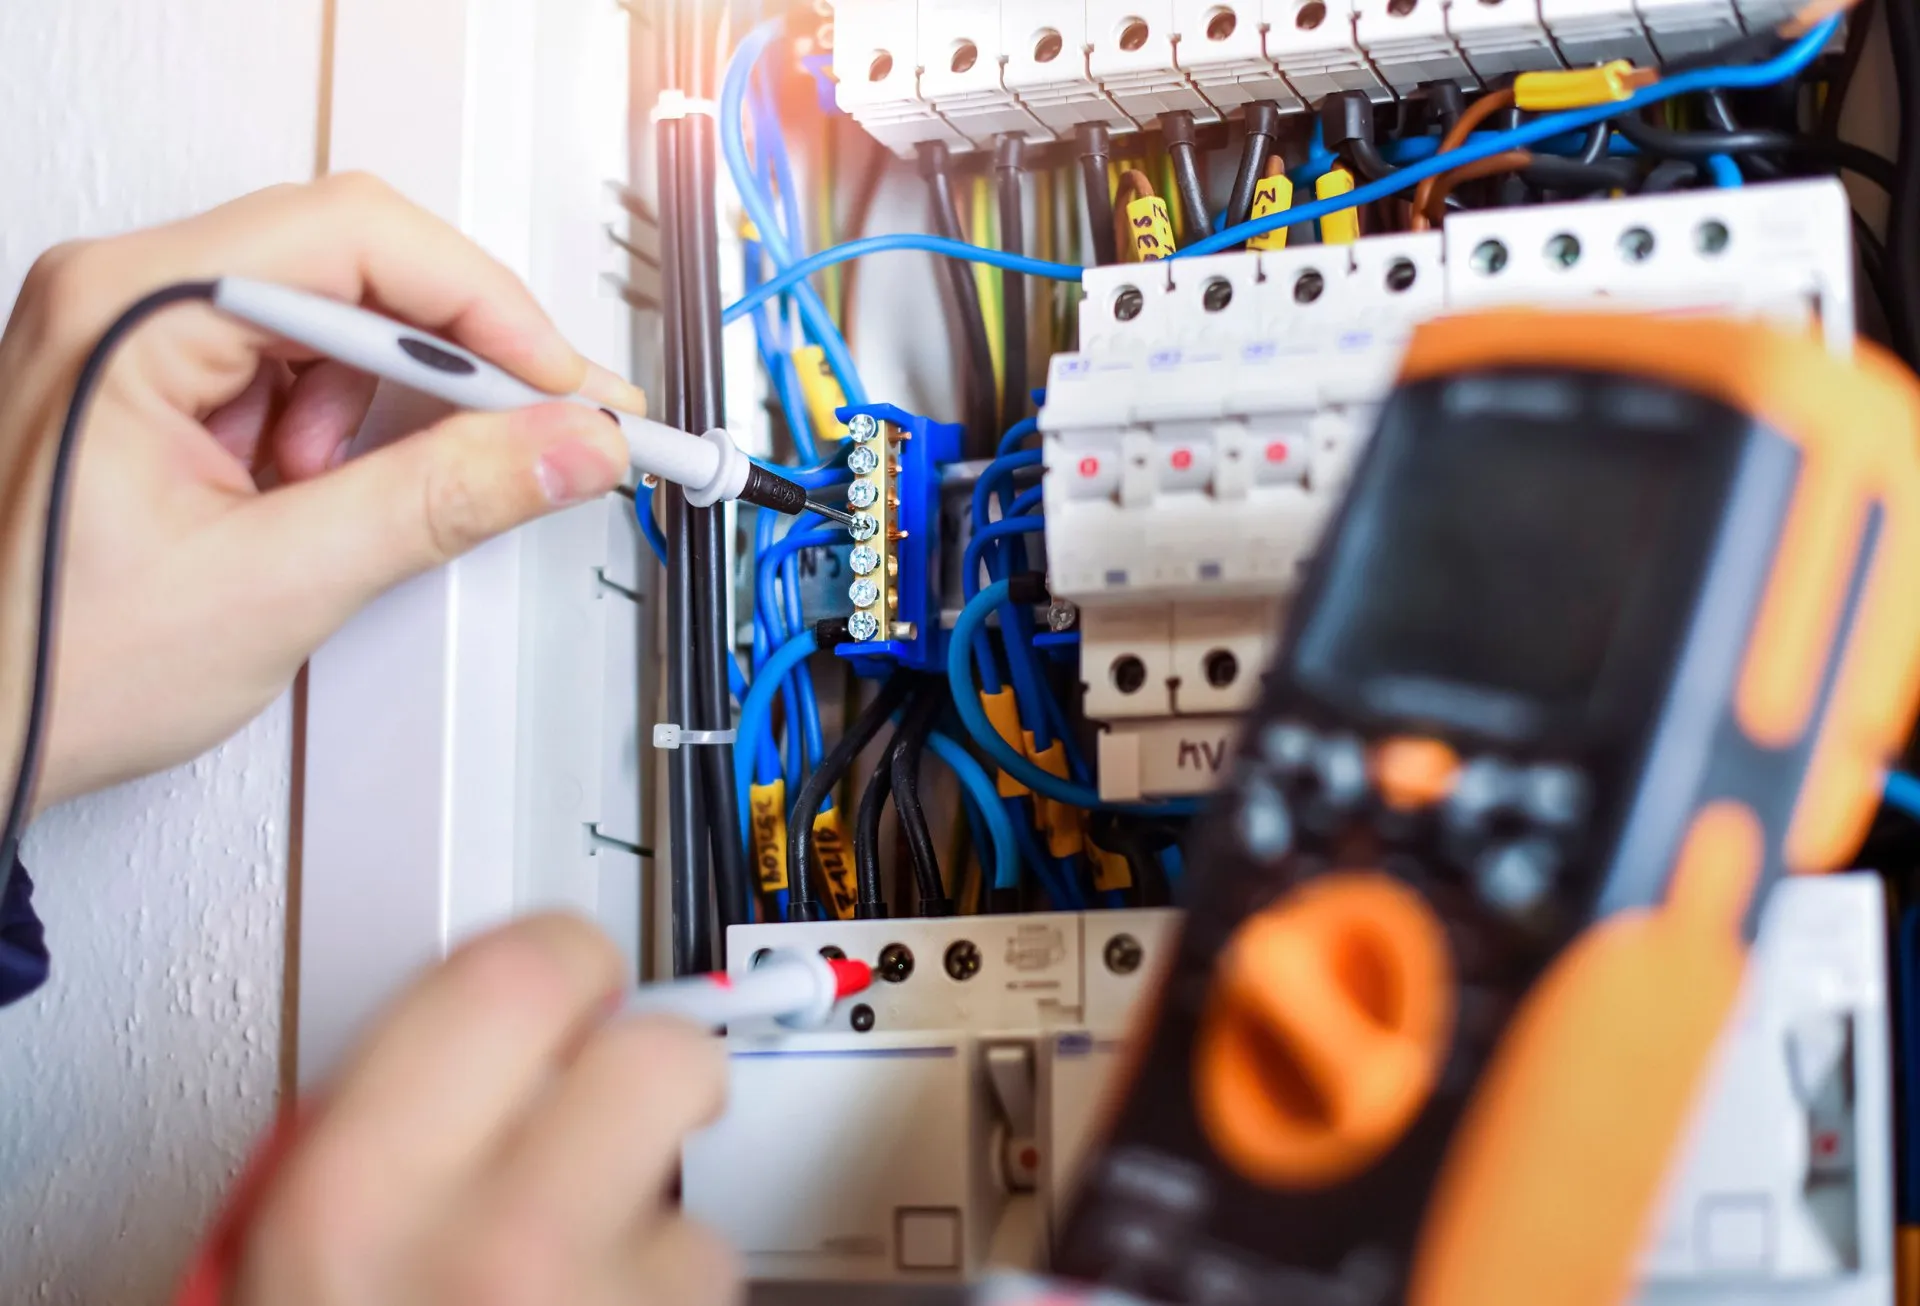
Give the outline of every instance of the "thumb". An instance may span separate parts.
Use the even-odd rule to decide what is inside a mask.
[[[604,495],[621,483],[628,471],[628,451],[618,426],[597,410],[567,402],[502,413],[461,413],[308,481],[260,496],[241,511],[253,519],[243,532],[256,594],[269,601],[282,596],[295,611],[284,614],[297,626],[325,623],[312,637],[316,643],[377,595],[410,577],[447,562],[492,538],[548,513]]]

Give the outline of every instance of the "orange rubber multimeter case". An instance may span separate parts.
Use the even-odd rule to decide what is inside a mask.
[[[1055,1241],[1059,1271],[1157,1301],[1205,1306],[1583,1306],[1620,1300],[1711,1056],[1736,999],[1765,889],[1779,874],[1828,870],[1852,853],[1878,803],[1884,762],[1911,724],[1920,669],[1920,399],[1911,376],[1875,351],[1838,359],[1813,340],[1757,323],[1506,311],[1422,327],[1352,489],[1307,579],[1225,791],[1195,829],[1184,936],[1116,1107]]]

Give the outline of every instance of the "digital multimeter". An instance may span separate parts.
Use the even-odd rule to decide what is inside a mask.
[[[1911,723],[1920,668],[1920,396],[1910,375],[1875,351],[1847,360],[1773,327],[1724,321],[1510,312],[1440,321],[1419,331],[1349,496],[1306,582],[1225,792],[1196,829],[1184,937],[1054,1246],[1060,1272],[1157,1302],[1218,1306],[1586,1306],[1620,1299],[1718,1036],[1735,1003],[1765,888],[1780,874],[1829,870],[1854,850],[1879,800],[1883,763]]]

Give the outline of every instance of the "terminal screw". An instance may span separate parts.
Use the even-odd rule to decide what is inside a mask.
[[[854,613],[848,620],[848,633],[855,643],[870,643],[880,636],[881,625],[878,619],[870,613],[862,611]]]
[[[904,944],[894,943],[886,946],[879,955],[875,971],[881,979],[891,983],[901,983],[910,977],[914,969],[914,958],[910,949]]]
[[[879,495],[879,488],[871,482],[860,481],[849,485],[847,493],[847,502],[850,507],[856,509],[866,509],[871,507],[877,502]]]
[[[865,1004],[860,1004],[853,1007],[850,1012],[850,1024],[853,1031],[864,1033],[873,1029],[875,1022],[875,1015],[871,1007]]]
[[[878,534],[880,529],[878,520],[869,513],[855,513],[848,527],[850,536],[857,541],[870,540]]]
[[[1079,614],[1077,606],[1069,600],[1055,598],[1048,607],[1047,622],[1050,630],[1057,633],[1069,631],[1077,625]]]
[[[862,578],[854,582],[849,589],[849,597],[856,608],[867,608],[873,606],[878,600],[881,594],[878,585],[870,579]]]
[[[881,567],[881,558],[878,551],[868,546],[862,545],[853,549],[849,555],[849,565],[855,574],[861,576],[870,575]]]
[[[859,445],[875,438],[879,433],[879,424],[876,418],[869,414],[858,414],[852,418],[848,426],[849,438]]]
[[[1132,973],[1138,969],[1144,958],[1144,949],[1132,935],[1120,934],[1109,940],[1104,951],[1104,961],[1109,970],[1116,974],[1124,975]]]
[[[969,940],[959,940],[948,947],[944,959],[945,970],[952,979],[963,982],[975,976],[981,969],[982,959],[979,947]]]
[[[854,449],[849,453],[847,460],[848,469],[856,476],[869,475],[880,467],[880,455],[871,448],[862,446]]]

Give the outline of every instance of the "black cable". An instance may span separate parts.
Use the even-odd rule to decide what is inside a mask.
[[[1256,187],[1264,172],[1267,158],[1274,152],[1281,128],[1281,116],[1277,106],[1269,102],[1256,102],[1246,107],[1245,115],[1246,138],[1226,209],[1226,226],[1231,227],[1243,224],[1250,216]]]
[[[689,358],[689,430],[703,431],[724,425],[721,291],[719,278],[715,123],[709,117],[692,115],[686,126],[685,187],[692,204],[682,204],[682,256],[688,263],[682,299]],[[697,688],[700,730],[723,731],[733,727],[728,661],[735,656],[727,602],[731,589],[724,505],[689,510],[694,543]],[[741,834],[732,744],[696,745],[720,928],[717,965],[725,968],[725,931],[729,926],[749,923],[753,878],[750,856]]]
[[[1839,63],[1828,83],[1826,96],[1816,128],[1816,134],[1827,139],[1837,139],[1842,115],[1853,81],[1863,60],[1873,22],[1875,0],[1859,0],[1847,16],[1847,35]]]
[[[966,362],[964,453],[969,458],[990,457],[998,439],[998,408],[991,350],[973,266],[960,260],[943,260],[960,319]],[[935,233],[950,240],[966,241],[959,219],[950,171],[950,154],[944,142],[922,142],[918,148],[920,171],[927,184]]]
[[[1180,198],[1183,218],[1181,240],[1182,245],[1201,239],[1210,232],[1211,216],[1200,171],[1196,128],[1192,113],[1185,111],[1168,111],[1159,118]]]
[[[1698,161],[1679,159],[1665,159],[1657,162],[1642,178],[1636,190],[1637,194],[1659,194],[1702,184],[1707,180],[1702,173],[1702,164]]]
[[[1920,132],[1911,127],[1920,108],[1914,101],[1920,92],[1920,15],[1911,3],[1897,2],[1886,5],[1885,16],[1898,96],[1898,120],[1903,126],[1898,143],[1888,223],[1886,268],[1889,292],[1905,324],[1895,350],[1906,359],[1920,361]]]
[[[919,775],[927,741],[946,708],[948,697],[944,684],[936,681],[918,694],[904,720],[891,759],[893,798],[916,882],[920,916],[952,916],[954,907],[946,894],[939,867],[938,858],[919,793]]]
[[[853,845],[858,887],[858,897],[855,913],[857,919],[883,919],[888,915],[879,868],[879,843],[881,822],[892,791],[892,762],[900,741],[897,733],[879,759],[863,792],[857,811]]]
[[[1113,191],[1107,174],[1111,151],[1111,133],[1103,123],[1080,124],[1076,131],[1078,156],[1081,169],[1087,220],[1090,228],[1094,264],[1101,266],[1111,265],[1119,261],[1117,234],[1114,228]]]
[[[1029,406],[1028,315],[1027,280],[1024,274],[1008,270],[1001,272],[1004,309],[1004,380],[999,431],[1009,430],[1025,417]],[[1016,132],[1000,136],[994,152],[1002,251],[1025,254],[1025,139]]]
[[[709,869],[709,848],[696,749],[684,748],[667,751],[668,795],[670,933],[674,975],[711,971],[713,934]],[[662,528],[668,544],[665,613],[667,659],[666,714],[669,721],[687,728],[702,718],[697,656],[687,656],[699,624],[693,522],[683,494],[669,491],[664,496]],[[685,321],[686,268],[678,249],[664,250],[661,280],[664,421],[689,428],[691,393]],[[685,119],[661,118],[655,126],[659,221],[662,233],[673,233],[676,248],[683,228],[681,174],[685,143]],[[691,61],[684,25],[692,14],[680,6],[666,5],[658,11],[655,38],[663,65],[662,86],[682,87],[684,66]]]
[[[1657,127],[1630,113],[1612,121],[1620,134],[1645,153],[1660,157],[1694,160],[1716,155],[1779,154],[1808,156],[1859,175],[1891,192],[1896,175],[1893,162],[1859,145],[1761,128],[1743,128],[1733,131],[1682,131]]]
[[[1521,171],[1522,178],[1530,185],[1543,190],[1580,193],[1630,186],[1638,179],[1639,171],[1635,162],[1628,158],[1608,158],[1592,164],[1584,163],[1580,159],[1536,154],[1533,162]]]
[[[0,902],[4,897],[31,813],[42,766],[55,656],[66,523],[79,441],[91,403],[110,359],[128,334],[160,311],[182,303],[212,301],[216,282],[177,283],[143,297],[111,324],[89,354],[77,379],[55,450],[46,499],[33,660],[24,726],[0,850]]]
[[[788,862],[790,870],[790,921],[804,921],[813,919],[812,869],[814,837],[813,822],[826,796],[915,687],[916,677],[897,673],[881,686],[880,692],[829,751],[817,769],[809,775],[799,791],[788,823]]]

